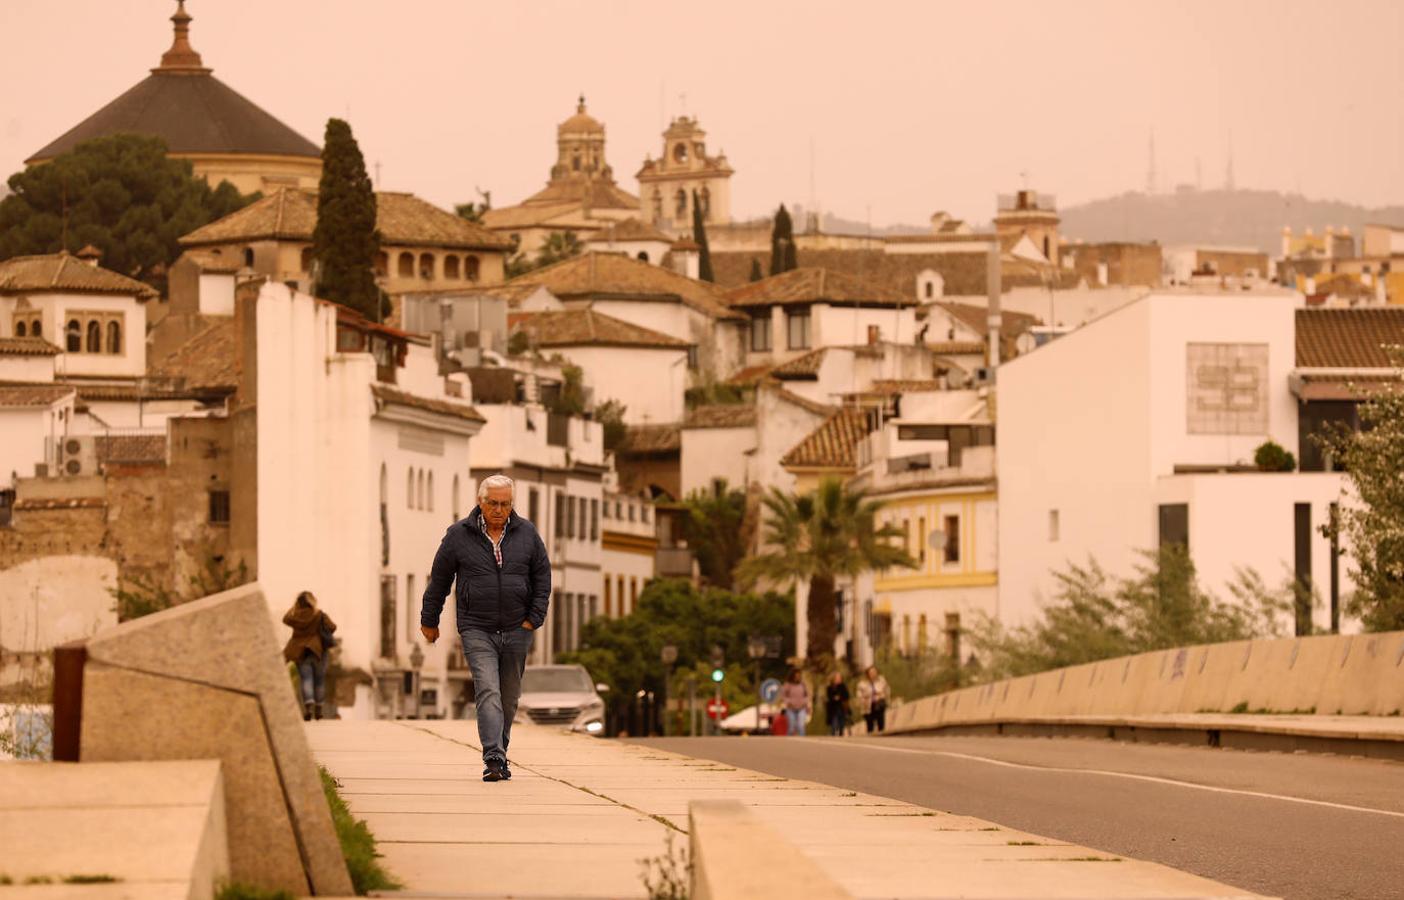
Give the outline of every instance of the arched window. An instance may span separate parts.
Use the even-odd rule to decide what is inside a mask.
[[[649,254],[645,251],[640,251],[637,255],[637,259],[646,263],[650,261]]]
[[[31,332],[31,336],[36,337],[41,337],[43,332],[42,329],[42,320],[37,318],[32,321]]]
[[[27,337],[27,327],[25,322],[21,321],[16,323],[15,328],[15,337]]]
[[[480,276],[480,263],[479,258],[473,255],[469,255],[464,258],[464,276],[467,280],[474,281],[478,281]]]
[[[254,266],[255,258],[254,248],[248,247],[243,248],[243,262],[244,266],[251,268]]]
[[[676,217],[681,218],[685,217],[687,210],[687,196],[684,190],[680,188],[676,193],[675,198],[675,209]]]
[[[418,497],[417,508],[423,510],[427,508],[427,501],[425,487],[425,474],[423,470],[419,470],[417,482],[418,492]]]
[[[82,332],[80,323],[75,319],[69,321],[66,327],[66,352],[81,352]]]
[[[434,510],[434,474],[430,470],[427,475],[427,480],[426,501],[425,508],[431,512]]]
[[[107,326],[107,352],[111,354],[122,354],[122,345],[121,324],[116,321],[110,321]]]
[[[578,153],[572,156],[572,166],[573,170],[578,172],[581,167],[581,158]]]
[[[459,257],[451,254],[445,257],[444,264],[444,277],[447,279],[458,279],[460,276],[460,270]]]
[[[1049,237],[1045,236],[1043,240],[1043,253],[1046,259],[1050,261],[1052,260],[1051,251],[1051,242]]]
[[[101,325],[95,320],[91,320],[87,323],[86,332],[87,336],[86,345],[86,352],[93,353],[97,353],[101,352]]]
[[[389,258],[388,254],[382,251],[377,253],[375,264],[375,272],[377,276],[383,277],[388,275],[389,263]]]
[[[416,507],[415,499],[416,491],[416,482],[414,468],[409,468],[407,475],[407,508],[412,509]]]
[[[414,255],[409,252],[403,252],[398,256],[397,273],[400,277],[413,277],[414,273]]]
[[[301,249],[300,257],[300,270],[304,273],[310,273],[314,262],[312,248],[308,246]]]
[[[456,473],[453,478],[452,489],[452,511],[454,522],[460,518],[461,505],[460,504],[460,481],[459,477]]]
[[[433,255],[429,253],[422,253],[419,258],[419,278],[426,280],[432,280],[435,276],[435,260]]]
[[[699,193],[699,202],[701,207],[701,211],[704,218],[710,214],[710,193],[708,188],[704,186]]]

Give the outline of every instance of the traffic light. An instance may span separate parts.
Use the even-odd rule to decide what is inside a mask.
[[[711,674],[712,680],[717,683],[721,683],[724,679],[725,674],[723,668],[714,668]]]
[[[711,649],[710,656],[711,664],[713,668],[711,675],[713,682],[720,684],[725,677],[724,668],[724,648],[720,645],[713,645]]]

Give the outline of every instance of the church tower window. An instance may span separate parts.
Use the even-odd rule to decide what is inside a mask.
[[[683,189],[679,189],[676,193],[675,198],[675,211],[676,217],[680,219],[685,217],[687,213],[687,197],[686,193]]]
[[[408,252],[403,252],[398,256],[397,272],[400,277],[413,277],[414,273],[414,257],[412,253]]]

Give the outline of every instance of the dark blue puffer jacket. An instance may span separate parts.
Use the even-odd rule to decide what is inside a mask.
[[[551,589],[551,569],[545,546],[533,525],[513,512],[508,519],[500,545],[503,558],[501,569],[497,566],[491,542],[482,530],[480,507],[475,507],[467,517],[449,527],[436,554],[422,600],[421,625],[437,628],[449,586],[456,581],[455,591],[458,631],[473,628],[496,631],[519,627],[528,620],[536,630],[541,628],[547,613]]]

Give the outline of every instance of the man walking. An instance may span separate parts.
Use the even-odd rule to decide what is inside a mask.
[[[449,587],[455,583],[457,626],[474,684],[479,736],[485,765],[483,781],[493,782],[512,778],[507,759],[511,728],[520,696],[522,675],[536,632],[544,623],[551,591],[551,569],[546,549],[533,524],[513,512],[514,481],[499,473],[483,480],[478,489],[479,504],[466,518],[450,526],[436,554],[422,600],[421,631],[430,644],[439,638],[439,619]]]

